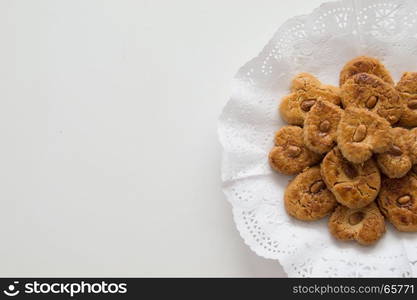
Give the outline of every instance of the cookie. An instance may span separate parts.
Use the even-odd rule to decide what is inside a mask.
[[[353,59],[347,63],[345,65],[342,69],[340,75],[339,83],[341,87],[349,78],[359,73],[365,73],[372,74],[380,78],[385,82],[389,84],[393,85],[394,83],[391,76],[389,72],[382,63],[378,60],[374,58],[365,56],[360,56]]]
[[[380,193],[378,197],[378,203],[382,212],[393,225],[400,231],[413,232],[417,231],[417,177],[410,172],[407,176],[397,179],[385,178],[383,179]]]
[[[335,210],[329,219],[328,225],[330,233],[336,238],[343,241],[355,240],[362,245],[369,245],[373,244],[380,239],[385,232],[385,222],[383,216],[375,203],[372,203],[367,206],[359,209],[352,209],[339,205]]]
[[[377,197],[380,187],[381,180],[379,171],[373,158],[361,164],[353,164],[345,159],[337,147],[336,147],[325,156],[321,164],[321,174],[326,185],[334,194],[338,202],[350,208],[360,208],[365,206],[372,202]]]
[[[390,130],[390,124],[385,119],[370,111],[363,109],[349,107],[344,112],[340,121],[337,132],[337,143],[344,157],[354,163],[361,163],[370,159],[373,153],[382,153],[389,150],[392,144],[392,139]]]
[[[269,163],[273,169],[283,174],[292,175],[299,173],[307,167],[311,166],[319,162],[321,159],[320,155],[310,150],[304,145],[303,136],[303,128],[296,126],[285,126],[275,133],[275,145],[269,154]]]
[[[400,95],[401,99],[403,103],[403,112],[399,122],[399,126],[410,127],[417,127],[417,72],[405,72],[402,76],[399,82],[397,83],[396,88]]]
[[[318,100],[307,115],[305,119],[303,131],[304,135],[304,142],[309,149],[315,152],[323,154],[329,152],[335,145],[337,134],[337,128],[342,115],[342,109],[338,106],[326,101]]]
[[[376,113],[387,120],[391,124],[395,124],[400,120],[403,110],[403,103],[396,89],[391,85],[385,82],[377,76],[365,73],[358,73],[347,80],[341,88],[342,103],[344,108],[351,106],[361,108],[365,108]]]
[[[402,177],[407,174],[413,165],[412,158],[410,154],[410,149],[412,140],[412,136],[409,130],[399,127],[390,129],[391,132],[393,143],[390,149],[386,152],[377,155],[376,160],[381,171],[387,176],[391,178],[398,178]]]
[[[414,128],[409,131],[410,139],[409,150],[409,154],[412,164],[415,165],[417,164],[417,128]]]
[[[313,166],[315,167],[308,168],[294,178],[288,185],[285,192],[284,199],[285,207],[288,214],[300,220],[307,221],[311,221],[320,219],[332,212],[337,203],[333,194],[327,188],[323,180],[322,179],[319,166]]]
[[[315,103],[319,100],[327,101],[339,106],[341,101],[340,96],[340,91],[338,87],[323,84],[316,78],[312,75],[307,73],[300,73],[292,80],[291,89],[291,93],[283,98],[280,105],[280,114],[285,121],[290,124],[303,126],[305,117]]]

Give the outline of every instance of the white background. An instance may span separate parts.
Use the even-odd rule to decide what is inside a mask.
[[[0,0],[0,222],[0,276],[286,276],[278,262],[259,258],[245,246],[233,224],[230,206],[221,191],[220,172],[221,148],[217,139],[217,119],[229,96],[231,80],[238,68],[258,53],[281,24],[292,16],[309,13],[322,2],[318,0],[188,1],[11,1]]]

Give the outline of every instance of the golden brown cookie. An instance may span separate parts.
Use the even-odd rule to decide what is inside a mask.
[[[393,143],[390,149],[386,152],[377,155],[376,158],[379,167],[382,172],[387,176],[391,178],[398,178],[402,177],[407,174],[410,170],[413,164],[412,159],[410,153],[410,149],[412,140],[412,136],[409,130],[399,127],[389,129],[392,135]]]
[[[390,124],[385,119],[370,111],[363,109],[349,107],[344,112],[340,121],[337,132],[337,139],[338,145],[344,157],[354,163],[361,163],[371,158],[372,153],[382,153],[389,150],[392,143],[392,139],[390,130]]]
[[[365,206],[372,202],[377,197],[380,187],[380,174],[375,162],[372,158],[361,164],[353,164],[345,159],[337,147],[336,147],[325,156],[321,164],[321,174],[327,186],[334,194],[338,202],[350,208],[360,208]]]
[[[380,78],[385,82],[389,84],[393,85],[393,81],[391,76],[389,72],[382,63],[378,60],[374,58],[365,56],[359,56],[346,63],[342,70],[340,74],[340,78],[339,82],[341,87],[349,78],[359,73],[365,73],[372,74]]]
[[[321,158],[320,155],[310,150],[304,145],[303,136],[303,128],[296,126],[285,126],[275,133],[275,145],[269,154],[269,162],[272,168],[277,171],[284,174],[291,175],[297,174],[306,168],[319,162]]]
[[[410,136],[409,155],[411,159],[413,165],[417,164],[417,128],[414,128],[409,131]]]
[[[326,101],[318,100],[307,115],[305,119],[303,131],[304,133],[304,141],[307,147],[312,151],[323,154],[331,150],[335,145],[337,134],[337,128],[342,115],[342,109],[338,106]]]
[[[336,238],[343,241],[354,240],[363,245],[371,245],[380,239],[385,232],[385,222],[383,216],[375,203],[372,203],[367,206],[359,209],[350,209],[341,205],[337,207],[329,219],[328,226],[331,234]]]
[[[417,177],[411,173],[404,177],[396,179],[384,178],[383,179],[380,193],[378,197],[378,203],[382,212],[393,225],[400,231],[407,231],[405,232],[417,231]]]
[[[399,122],[399,126],[409,127],[413,127],[417,126],[417,72],[405,72],[402,76],[399,82],[397,83],[396,88],[399,93],[403,103],[403,112]]]
[[[365,73],[360,73],[353,76],[346,81],[341,88],[342,103],[345,108],[351,106],[361,108],[365,108],[376,113],[387,120],[390,124],[394,124],[399,121],[403,111],[403,103],[396,89],[391,85],[385,82],[377,76]]]
[[[334,196],[327,188],[321,177],[319,165],[314,167],[308,168],[294,178],[287,186],[284,197],[285,207],[288,214],[300,220],[307,221],[311,221],[320,219],[332,212],[337,203]]]
[[[289,124],[302,126],[306,115],[317,100],[321,100],[330,102],[336,105],[340,105],[340,91],[338,87],[323,84],[316,78],[312,75],[307,73],[300,73],[292,80],[291,89],[291,93],[283,98],[280,105],[280,112],[283,119]]]

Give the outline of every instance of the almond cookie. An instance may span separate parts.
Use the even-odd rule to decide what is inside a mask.
[[[354,164],[345,159],[337,147],[336,147],[326,155],[321,164],[321,174],[327,186],[334,194],[338,202],[350,208],[360,208],[365,206],[372,202],[377,197],[380,187],[380,174],[376,164],[373,159],[371,159],[361,164]]]
[[[299,173],[307,167],[311,166],[319,162],[321,158],[320,155],[310,150],[304,145],[303,138],[303,128],[296,126],[285,126],[275,133],[275,145],[269,154],[269,163],[273,169],[283,174],[292,175]]]
[[[398,178],[402,177],[408,173],[412,166],[412,159],[410,155],[410,149],[412,138],[412,136],[409,130],[400,127],[396,127],[391,129],[393,143],[390,149],[386,152],[377,155],[376,159],[379,167],[382,172],[387,176],[391,178]]]
[[[304,131],[304,141],[307,147],[312,151],[323,154],[331,150],[335,145],[337,134],[337,128],[342,115],[342,109],[338,106],[326,101],[318,100],[307,115],[305,119],[303,133]]]
[[[343,241],[354,240],[363,245],[371,245],[381,238],[385,231],[385,222],[383,216],[375,203],[372,203],[367,206],[359,209],[352,209],[339,205],[335,210],[329,219],[328,226],[331,234],[336,238]]]
[[[373,153],[382,153],[389,150],[392,143],[392,139],[390,130],[390,124],[383,118],[374,113],[367,110],[349,107],[344,112],[340,121],[337,132],[337,139],[338,145],[344,157],[354,163],[361,163],[370,159]]]
[[[389,72],[382,63],[378,60],[374,58],[365,56],[359,56],[345,64],[340,74],[340,78],[339,82],[341,87],[349,78],[359,73],[365,73],[372,74],[380,78],[385,82],[389,84],[393,85],[394,83],[391,76]]]
[[[417,128],[416,128],[409,130],[410,138],[409,151],[409,155],[413,165],[417,164]],[[413,167],[416,168],[416,166]]]
[[[336,87],[328,85],[324,85],[316,78],[312,75],[307,73],[300,73],[292,80],[291,89],[291,93],[283,98],[280,105],[280,112],[283,119],[289,124],[302,126],[306,115],[317,100],[322,100],[330,102],[337,105],[340,105],[340,90]]]
[[[359,73],[348,79],[341,88],[342,102],[343,106],[346,107],[352,106],[360,108],[365,108],[376,113],[387,120],[390,124],[394,124],[399,121],[403,111],[403,104],[397,90],[391,85],[385,82],[377,76],[365,73]]]
[[[400,119],[399,124],[400,126],[409,127],[413,127],[417,126],[417,72],[405,72],[402,76],[399,82],[397,83],[396,88],[399,93],[402,100],[404,106],[403,109],[403,113]]]
[[[382,212],[393,225],[400,231],[412,232],[417,231],[417,177],[411,173],[404,177],[396,179],[385,178],[383,179],[380,193],[378,197],[378,203]]]
[[[334,196],[327,188],[321,177],[319,166],[315,166],[305,170],[294,178],[287,186],[284,197],[285,207],[288,214],[300,220],[307,221],[311,221],[320,219],[332,212],[337,204]]]

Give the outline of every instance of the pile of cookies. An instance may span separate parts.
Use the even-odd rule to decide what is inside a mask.
[[[284,198],[285,207],[289,215],[304,221],[314,221],[330,215],[328,226],[332,235],[340,240],[354,240],[363,245],[369,245],[381,238],[385,231],[385,218],[390,221],[398,231],[417,232],[417,127],[417,96],[417,72],[405,72],[396,86],[389,72],[379,60],[370,57],[360,56],[348,62],[341,71],[339,83],[340,87],[325,85],[312,75],[307,73],[298,74],[291,82],[291,93],[283,98],[280,104],[280,112],[283,119],[290,125],[282,127],[275,135],[275,144],[269,155],[269,161],[272,168],[280,173],[297,176],[287,185]]]

